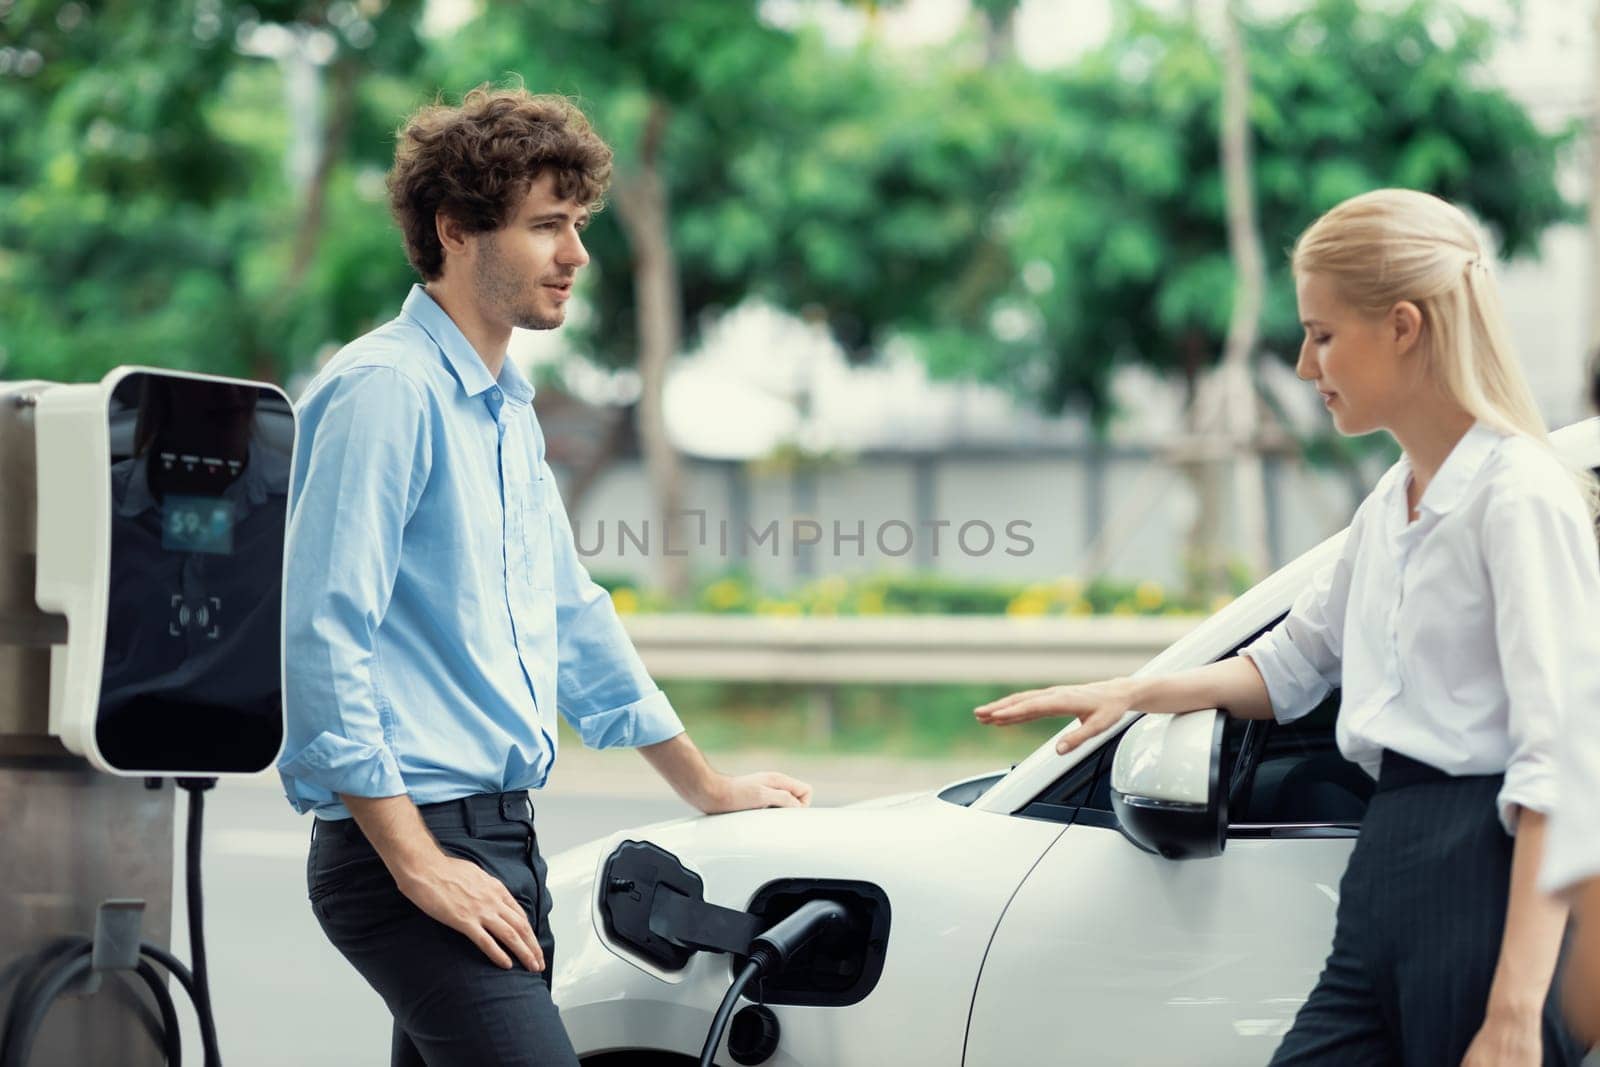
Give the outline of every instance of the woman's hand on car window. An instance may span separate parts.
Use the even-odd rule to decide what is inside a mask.
[[[1056,740],[1056,751],[1064,754],[1119,722],[1132,706],[1134,686],[1130,679],[1120,678],[1088,684],[1056,686],[1018,692],[976,708],[973,714],[979,722],[989,725],[1005,726],[1050,717],[1075,717],[1079,725]]]

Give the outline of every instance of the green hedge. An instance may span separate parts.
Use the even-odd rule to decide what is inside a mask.
[[[866,616],[931,614],[1035,616],[1112,614],[1131,615],[1197,614],[1209,613],[1248,587],[1249,579],[1240,567],[1231,573],[1232,593],[1209,598],[1169,589],[1157,582],[1102,578],[1086,583],[1070,577],[1031,583],[970,581],[929,574],[822,578],[782,593],[762,589],[746,571],[731,571],[703,582],[684,603],[677,603],[623,575],[594,574],[595,580],[609,590],[622,613],[692,611],[722,614],[755,614],[805,616]]]

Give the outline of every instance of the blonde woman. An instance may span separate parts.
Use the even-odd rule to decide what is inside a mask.
[[[1283,622],[1231,658],[1186,673],[1020,692],[976,709],[978,720],[998,725],[1051,716],[1077,716],[1080,725],[1056,744],[1064,753],[1117,723],[1130,708],[1163,714],[1218,706],[1239,717],[1291,721],[1313,709],[1335,684],[1343,686],[1337,736],[1341,752],[1377,778],[1376,790],[1341,886],[1334,940],[1324,971],[1274,1056],[1274,1064],[1576,1064],[1581,1057],[1548,996],[1566,925],[1566,910],[1536,887],[1563,711],[1600,709],[1600,629],[1590,624],[1600,595],[1591,480],[1566,468],[1547,444],[1546,431],[1508,342],[1495,283],[1478,230],[1461,211],[1438,198],[1407,190],[1379,190],[1343,202],[1315,222],[1297,241],[1292,262],[1305,334],[1296,373],[1316,386],[1341,434],[1391,433],[1404,452],[1356,512],[1342,555],[1300,596]]]

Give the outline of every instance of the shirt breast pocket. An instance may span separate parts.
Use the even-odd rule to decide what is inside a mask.
[[[554,570],[552,526],[550,520],[547,487],[542,479],[523,484],[520,496],[525,579],[532,589],[549,592],[553,587]]]

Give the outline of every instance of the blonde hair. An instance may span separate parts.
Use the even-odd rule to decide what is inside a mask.
[[[1350,198],[1323,214],[1298,238],[1291,257],[1296,277],[1314,273],[1328,277],[1344,300],[1359,310],[1379,316],[1403,300],[1413,303],[1421,314],[1422,371],[1471,415],[1505,434],[1522,435],[1550,448],[1547,429],[1510,340],[1498,288],[1479,229],[1461,209],[1433,195],[1407,189],[1380,189]],[[1600,513],[1600,482],[1585,468],[1573,472],[1592,516]]]

